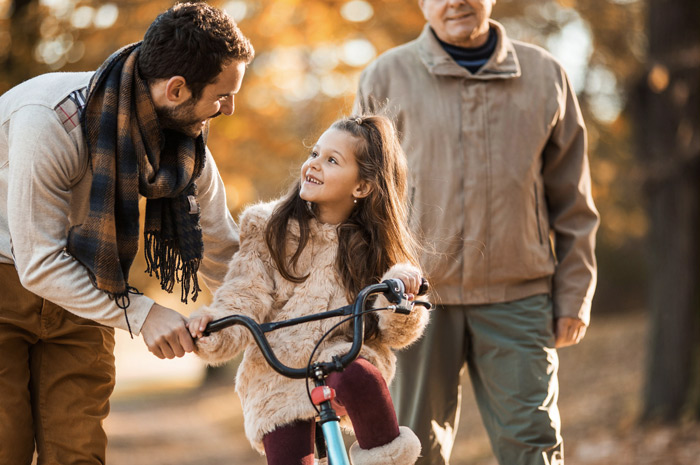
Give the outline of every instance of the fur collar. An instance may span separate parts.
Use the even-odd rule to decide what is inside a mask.
[[[267,223],[275,210],[281,203],[284,198],[279,198],[272,201],[254,204],[246,208],[240,218],[241,229],[243,233],[255,231],[264,231]],[[311,236],[315,242],[330,243],[337,241],[337,225],[322,223],[315,219],[311,219],[309,224]],[[288,232],[290,239],[298,239],[299,235],[299,226],[297,220],[290,220]]]

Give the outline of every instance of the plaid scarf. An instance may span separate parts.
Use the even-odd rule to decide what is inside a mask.
[[[140,78],[137,64],[140,42],[121,48],[107,59],[91,79],[86,103],[81,120],[91,162],[93,176],[90,195],[89,212],[85,222],[72,228],[68,238],[67,251],[86,267],[95,286],[109,294],[125,312],[129,304],[129,294],[139,292],[128,284],[129,271],[138,249],[139,221],[139,193],[147,199],[144,231],[147,272],[159,278],[163,289],[171,293],[175,281],[181,282],[181,300],[186,303],[191,289],[193,302],[200,290],[197,278],[197,271],[202,257],[203,245],[195,180],[201,173],[204,165],[206,131],[195,139],[175,131],[161,131],[156,113],[146,82]]]

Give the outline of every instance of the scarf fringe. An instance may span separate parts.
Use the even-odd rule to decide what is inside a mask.
[[[161,288],[171,294],[176,281],[181,283],[181,302],[188,304],[188,297],[191,290],[192,296],[192,301],[195,302],[201,289],[199,285],[197,273],[201,262],[197,257],[183,262],[180,252],[175,247],[177,243],[175,240],[162,240],[154,233],[148,231],[145,235],[145,258],[147,267],[146,272],[151,276],[155,275],[160,281]]]

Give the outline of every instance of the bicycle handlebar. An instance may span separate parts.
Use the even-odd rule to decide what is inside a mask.
[[[267,362],[276,371],[284,376],[295,379],[302,379],[310,377],[309,367],[301,368],[294,368],[284,365],[276,356],[264,334],[273,330],[302,323],[340,316],[347,316],[354,315],[353,341],[350,350],[345,354],[339,357],[334,357],[333,362],[324,362],[317,364],[322,370],[333,371],[340,371],[358,357],[364,341],[364,322],[362,318],[367,299],[372,295],[382,293],[391,303],[395,304],[391,308],[398,313],[409,314],[412,306],[418,304],[430,308],[430,303],[417,301],[411,302],[406,298],[404,283],[398,279],[387,279],[381,283],[368,286],[361,290],[353,303],[337,309],[283,321],[260,324],[248,316],[235,314],[210,322],[204,332],[204,336],[234,325],[243,325],[249,330]],[[427,281],[423,279],[419,295],[424,294],[428,289]]]

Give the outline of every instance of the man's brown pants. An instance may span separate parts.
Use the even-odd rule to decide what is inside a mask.
[[[112,329],[74,315],[23,288],[13,265],[0,264],[0,465],[31,465],[35,447],[38,454],[38,465],[82,465],[103,464],[105,460],[106,437],[101,423],[109,412],[109,398],[114,386],[114,334]]]

